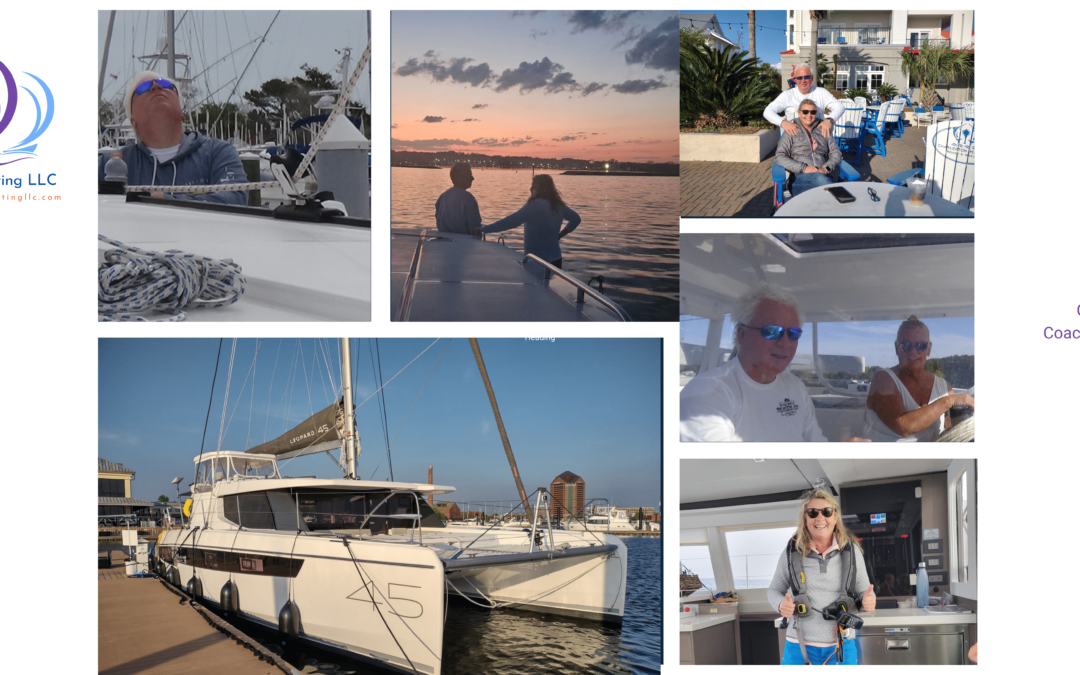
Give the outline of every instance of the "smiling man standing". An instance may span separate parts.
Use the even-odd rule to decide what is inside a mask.
[[[809,98],[817,104],[817,119],[823,121],[820,128],[823,135],[829,135],[835,120],[838,122],[844,111],[836,99],[827,89],[813,85],[814,78],[810,65],[804,63],[795,68],[793,76],[796,86],[780,94],[764,111],[764,118],[771,123],[780,127],[784,133],[793,136],[799,131],[796,123],[785,120],[784,116],[788,108],[796,109],[804,99]]]
[[[178,89],[174,83],[151,71],[145,71],[134,77],[128,87],[125,99],[125,109],[138,141],[137,145],[127,145],[120,150],[128,168],[127,185],[182,186],[203,186],[246,182],[246,177],[236,149],[226,142],[204,136],[195,131],[185,133],[182,128],[183,116]],[[247,203],[247,193],[243,191],[223,191],[221,192],[185,194],[173,193],[166,195],[178,199],[243,205]],[[104,165],[110,157],[103,155],[99,162],[99,180],[104,179]],[[166,196],[161,193],[151,193],[155,196]]]
[[[803,383],[786,369],[795,355],[803,324],[794,296],[774,286],[763,284],[742,295],[731,315],[735,326],[735,348],[729,360],[690,381],[680,394],[680,440],[684,442],[711,441],[827,441],[816,421],[813,403]]]

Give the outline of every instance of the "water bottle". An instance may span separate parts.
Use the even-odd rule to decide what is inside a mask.
[[[925,563],[920,562],[918,568],[916,578],[916,603],[918,608],[923,608],[929,606],[929,583]]]
[[[127,179],[127,166],[120,151],[115,151],[110,154],[110,158],[107,162],[104,168],[105,180],[115,182],[126,183]]]

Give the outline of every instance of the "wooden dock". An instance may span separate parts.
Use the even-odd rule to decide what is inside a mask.
[[[101,675],[123,675],[137,673],[160,675],[227,672],[231,675],[281,675],[298,671],[204,608],[193,608],[182,593],[172,590],[156,578],[128,578],[121,565],[98,571],[98,668]]]

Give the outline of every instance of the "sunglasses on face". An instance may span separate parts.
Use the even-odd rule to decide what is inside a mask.
[[[835,511],[832,507],[827,507],[823,509],[816,509],[812,508],[806,510],[806,514],[811,518],[817,519],[819,513],[827,518],[832,517]]]
[[[808,80],[812,79],[812,76],[808,75],[809,76],[794,76],[793,79],[797,81]]]
[[[175,90],[175,85],[169,80],[161,78],[144,81],[137,86],[134,91],[134,95],[141,95],[151,90],[151,89],[156,82],[162,89]]]
[[[817,110],[802,110],[798,112],[802,115],[816,115]]]
[[[913,347],[920,353],[925,352],[928,348],[930,343],[921,341],[919,342],[914,342],[904,341],[894,343],[899,347],[902,352],[908,352]]]
[[[759,330],[762,337],[768,340],[779,340],[786,330],[788,336],[791,341],[797,341],[800,337],[803,331],[800,327],[792,327],[786,328],[776,325],[759,327],[745,326],[749,329],[755,330]]]

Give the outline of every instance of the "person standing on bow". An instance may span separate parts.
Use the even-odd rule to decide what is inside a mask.
[[[784,618],[791,619],[801,608],[805,611],[789,622],[781,665],[850,665],[856,665],[858,657],[854,631],[841,631],[835,617],[841,610],[854,614],[859,604],[864,613],[876,610],[876,597],[868,578],[862,552],[857,540],[843,525],[839,505],[828,490],[816,488],[805,492],[800,501],[796,534],[781,556],[767,592],[769,602]]]
[[[532,178],[530,197],[526,205],[513,214],[496,222],[481,228],[483,233],[500,232],[524,225],[524,253],[527,255],[531,253],[561,269],[563,255],[558,241],[575,229],[581,222],[580,216],[565,204],[550,175],[546,174],[538,174]],[[559,229],[564,219],[568,223],[564,229]]]
[[[482,222],[476,198],[468,191],[474,179],[470,163],[460,162],[453,165],[450,171],[450,176],[453,186],[440,195],[436,203],[436,223],[438,231],[465,234],[478,234]]]

